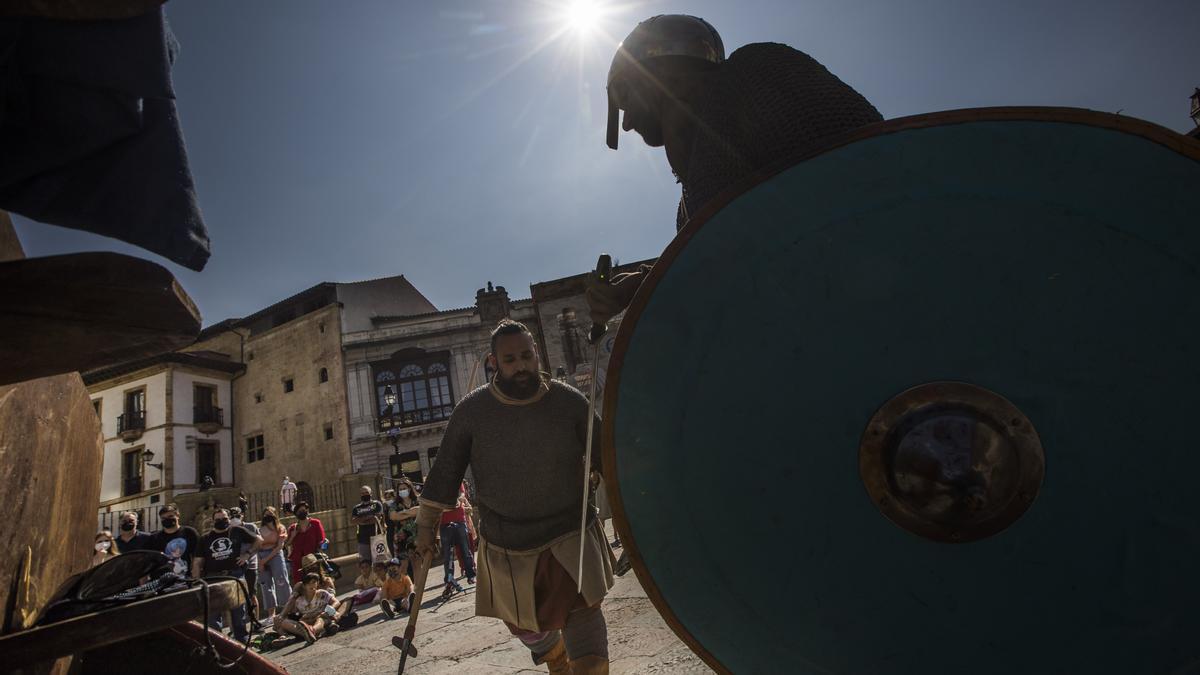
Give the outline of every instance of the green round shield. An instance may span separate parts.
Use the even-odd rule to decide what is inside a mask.
[[[739,673],[1093,673],[1188,672],[1200,662],[1200,495],[1200,455],[1193,418],[1200,409],[1199,143],[1131,118],[1071,109],[1006,108],[958,111],[887,121],[732,192],[687,226],[659,260],[621,324],[608,376],[603,451],[617,526],[647,593],[678,634],[714,668]]]

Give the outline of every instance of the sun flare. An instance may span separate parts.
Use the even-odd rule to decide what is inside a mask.
[[[585,34],[594,30],[597,26],[602,13],[600,5],[593,0],[571,0],[564,8],[564,20],[567,28],[581,34]]]

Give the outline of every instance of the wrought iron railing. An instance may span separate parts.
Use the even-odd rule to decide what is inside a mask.
[[[118,432],[123,433],[127,431],[140,430],[144,430],[146,426],[145,411],[128,411],[118,416]]]
[[[348,506],[344,498],[344,490],[340,481],[313,486],[303,481],[294,481],[299,485],[293,502],[307,501],[312,512],[344,508]],[[254,522],[258,522],[267,506],[272,507],[281,515],[285,515],[281,509],[280,490],[276,489],[246,493],[247,507],[246,518]]]
[[[195,406],[193,409],[193,424],[215,424],[223,426],[223,410],[215,406]]]
[[[123,478],[123,485],[122,496],[127,496],[137,494],[142,491],[142,475],[135,475]]]
[[[398,412],[390,415],[386,409],[381,411],[377,421],[379,431],[384,431],[395,428],[402,428],[416,426],[450,419],[455,405],[445,405],[408,411]]]
[[[121,515],[127,511],[133,511],[138,514],[138,522],[137,529],[142,531],[153,532],[158,530],[161,526],[158,515],[159,504],[133,509],[124,508],[107,512],[98,512],[98,526],[100,530],[111,530],[115,538],[120,532],[119,528]]]

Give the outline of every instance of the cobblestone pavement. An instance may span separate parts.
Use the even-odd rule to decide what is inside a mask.
[[[408,660],[405,671],[414,675],[438,673],[475,674],[547,672],[546,666],[533,666],[528,650],[496,619],[474,616],[474,588],[462,582],[468,593],[458,595],[445,604],[427,602],[419,617],[415,642],[420,656]],[[618,579],[602,605],[609,629],[611,673],[709,673],[713,672],[676,637],[648,600],[633,571]],[[401,634],[407,622],[406,616],[388,621],[376,605],[359,611],[360,625],[308,646],[296,642],[265,654],[294,674],[369,673],[395,672],[400,651],[390,644],[391,636]],[[426,599],[440,595],[440,583],[428,588]]]

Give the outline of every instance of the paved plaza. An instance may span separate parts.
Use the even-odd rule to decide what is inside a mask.
[[[427,601],[440,595],[441,583],[431,584],[426,592],[427,602],[419,617],[415,642],[420,656],[409,659],[405,671],[414,675],[438,673],[477,674],[546,672],[546,666],[533,666],[528,650],[496,619],[474,616],[474,588],[463,582],[468,591],[443,604]],[[713,672],[676,637],[651,604],[632,571],[618,580],[603,605],[609,629],[611,673],[709,673]],[[341,673],[388,673],[396,671],[400,651],[391,645],[391,637],[402,633],[407,623],[406,616],[388,621],[376,605],[359,611],[360,625],[307,646],[295,642],[265,655],[297,675]],[[440,568],[435,568],[429,576],[440,578]]]

